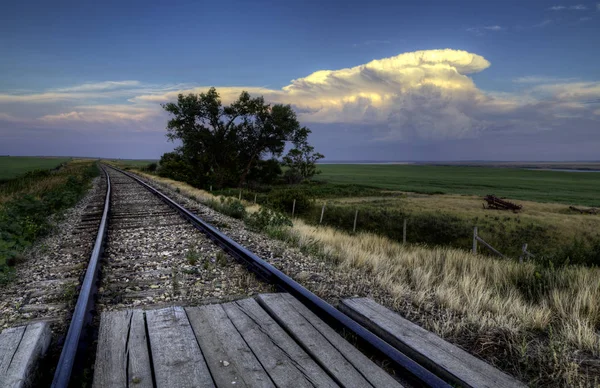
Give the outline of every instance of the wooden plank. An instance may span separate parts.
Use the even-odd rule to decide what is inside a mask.
[[[127,345],[128,363],[128,379],[130,387],[141,388],[150,388],[154,387],[148,345],[148,341],[145,324],[145,316],[144,311],[137,309],[133,311],[131,319],[129,337]]]
[[[27,325],[19,341],[18,347],[15,352],[9,351],[12,355],[5,373],[0,372],[0,387],[12,387],[17,388],[31,386],[37,370],[37,365],[40,360],[46,353],[50,344],[51,338],[51,333],[49,325],[45,322],[41,322]],[[5,357],[1,355],[2,359],[3,370],[6,365]],[[16,330],[16,336],[18,338],[20,330]],[[15,334],[10,335],[14,340]]]
[[[156,384],[157,388],[202,387],[213,387],[214,384],[185,312],[182,307],[171,307],[158,310],[146,311],[146,318]]]
[[[499,256],[503,258],[505,258],[505,256],[494,248],[484,240],[478,236],[477,235],[476,239],[485,246],[489,249],[494,253]]]
[[[127,387],[127,344],[133,310],[122,310],[120,311],[104,312],[101,316],[93,382],[93,388],[123,387]]]
[[[258,296],[258,301],[301,345],[309,353],[335,378],[340,385],[347,387],[401,387],[398,382],[375,364],[338,334],[301,303],[290,295],[282,293],[280,294],[262,294]]]
[[[98,388],[133,385],[140,388],[153,387],[151,365],[149,360],[144,315],[143,310],[123,310],[103,313],[101,317],[93,383],[93,388]]]
[[[339,387],[316,362],[282,329],[254,299],[246,299],[223,305],[224,310],[271,378],[278,387]]]
[[[399,315],[367,298],[344,299],[340,306],[341,310],[364,326],[401,351],[441,377],[461,386],[472,387],[525,387],[522,383],[454,345],[442,339],[436,335],[403,318]]]
[[[185,308],[186,312],[214,381],[217,386],[230,386],[234,383],[236,387],[274,387],[273,383],[253,353],[230,320],[221,305],[208,305],[203,307]]]

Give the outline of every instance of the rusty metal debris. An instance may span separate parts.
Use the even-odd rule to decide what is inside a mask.
[[[499,198],[494,195],[487,195],[483,198],[487,203],[489,209],[508,210],[517,211],[522,210],[522,206]]]

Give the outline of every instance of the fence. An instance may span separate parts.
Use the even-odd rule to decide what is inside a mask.
[[[493,253],[498,256],[506,259],[507,257],[500,252],[490,244],[480,237],[478,233],[478,227],[474,226],[473,234],[473,238],[472,249],[473,254],[478,254],[478,244],[481,244]],[[535,255],[527,251],[528,244],[526,242],[522,247],[522,253],[519,257],[519,262],[523,263],[524,259],[535,258]],[[407,230],[408,220],[406,217],[403,221],[402,236],[402,243],[406,245],[407,239]],[[358,217],[358,208],[355,212],[352,230],[355,234],[357,225]],[[326,204],[323,204],[322,207],[319,220],[319,224],[322,224],[325,212]],[[294,214],[294,208],[292,210],[292,218]],[[294,206],[295,208],[295,199],[294,201]]]
[[[478,245],[481,244],[491,252],[496,255],[502,258],[508,258],[487,242],[479,235],[477,226],[475,226],[473,230],[472,251],[473,255],[478,253]],[[535,258],[535,255],[531,253],[527,250],[528,244],[523,244],[519,258],[519,262],[521,263],[525,260],[531,258]],[[402,243],[406,245],[407,241],[408,218],[403,218],[402,237]],[[357,208],[355,211],[352,227],[352,232],[356,234],[357,225],[359,218],[359,211]],[[322,206],[319,219],[319,224],[320,226],[323,222],[326,210],[326,202]],[[294,218],[296,211],[296,199],[294,199],[291,208],[291,217]],[[257,204],[257,193],[254,193],[253,199],[253,203]],[[239,190],[238,195],[238,200],[242,200],[242,190]],[[251,197],[251,193],[247,193],[243,195],[247,198],[249,194]],[[236,191],[230,192],[228,189],[228,194],[232,194]],[[212,192],[212,186],[210,188]]]

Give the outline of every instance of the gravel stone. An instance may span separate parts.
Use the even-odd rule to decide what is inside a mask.
[[[106,181],[102,176],[92,179],[91,188],[81,201],[72,208],[65,211],[61,217],[55,216],[50,219],[53,229],[49,235],[37,242],[24,253],[25,260],[16,266],[16,279],[0,289],[0,329],[37,321],[46,320],[51,322],[54,332],[62,333],[66,330],[70,316],[78,294],[78,288],[83,277],[96,236],[106,191]]]
[[[194,198],[190,198],[176,191],[169,185],[140,176],[138,177],[155,187],[218,229],[222,232],[283,272],[327,302],[336,307],[340,299],[352,297],[370,297],[381,303],[390,306],[394,304],[394,299],[379,283],[378,278],[371,273],[360,269],[342,266],[331,260],[315,255],[303,253],[297,248],[280,241],[248,229],[242,221],[222,214],[203,204]]]
[[[233,300],[246,297],[250,294],[270,291],[271,287],[257,279],[229,255],[225,261],[217,262],[216,257],[221,249],[161,200],[132,179],[114,170],[109,170],[113,189],[110,221],[102,268],[102,285],[99,290],[97,309],[103,311],[135,307],[156,308],[172,305],[194,305]]]

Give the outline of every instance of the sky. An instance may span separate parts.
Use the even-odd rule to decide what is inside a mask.
[[[327,160],[388,160],[411,161],[479,160],[600,160],[600,2],[579,0],[514,0],[320,1],[194,1],[172,2],[136,1],[23,1],[2,3],[0,15],[0,155],[59,155],[119,158],[157,158],[176,147],[165,138],[168,117],[160,104],[177,99],[178,93],[201,93],[214,85],[225,103],[233,102],[243,89],[272,103],[292,104],[301,123],[312,129],[311,141]]]

